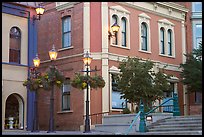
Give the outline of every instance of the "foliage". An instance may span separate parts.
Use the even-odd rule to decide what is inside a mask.
[[[42,84],[45,90],[50,90],[53,84],[60,88],[64,82],[65,78],[63,74],[62,75],[62,71],[61,73],[57,68],[52,68],[52,67],[43,75],[42,80]]]
[[[197,91],[198,92],[202,92],[202,43],[200,43],[200,45],[198,49],[194,49],[191,53],[185,54],[185,55],[187,58],[185,63],[184,64],[180,64],[180,67],[183,69],[181,73],[182,81],[185,85],[187,85],[188,92],[193,92]]]
[[[26,78],[28,79],[23,82],[23,86],[26,86],[30,91],[34,91],[38,90],[38,89],[43,87],[42,82],[43,81],[39,78]]]
[[[61,87],[65,79],[65,78],[61,72],[56,68],[52,67],[54,68],[50,68],[46,73],[42,75],[37,75],[35,78],[31,72],[31,76],[26,80],[23,82],[23,86],[25,86],[31,91],[36,91],[41,88],[42,88],[46,90],[50,90],[52,86],[52,85],[56,85],[57,87]]]
[[[152,103],[151,102],[161,98],[163,97],[163,91],[167,91],[171,88],[167,79],[170,78],[170,75],[164,75],[163,70],[164,69],[160,69],[157,73],[153,71],[152,71],[154,64],[153,62],[148,60],[144,62],[142,59],[136,58],[131,58],[129,56],[127,60],[123,60],[119,65],[120,72],[121,72],[116,78],[117,84],[118,82],[118,87],[117,87],[121,92],[121,98],[127,99],[129,103],[130,102],[134,102],[138,104],[141,98],[146,104]]]
[[[132,112],[128,109],[130,108],[124,108],[123,110],[123,114],[130,114]]]
[[[86,88],[87,86],[87,82],[90,86],[90,87],[95,89],[99,88],[103,88],[105,86],[105,82],[103,78],[102,77],[98,75],[94,75],[93,77],[85,75],[81,75],[80,73],[76,73],[75,76],[71,82],[71,85],[74,87],[82,90]]]

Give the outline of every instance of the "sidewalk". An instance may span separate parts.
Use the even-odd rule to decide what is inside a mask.
[[[96,131],[92,131],[88,133],[84,133],[81,131],[56,131],[52,133],[47,133],[47,131],[31,132],[32,131],[18,130],[4,130],[3,132],[2,130],[2,135],[115,135],[112,133],[102,132]]]

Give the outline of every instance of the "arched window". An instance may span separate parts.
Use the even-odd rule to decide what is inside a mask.
[[[147,27],[146,23],[143,22],[141,25],[141,49],[147,51]]]
[[[126,42],[127,40],[126,39],[127,35],[126,37],[127,32],[126,29],[127,28],[126,23],[126,19],[123,17],[121,20],[122,25],[121,23],[122,29],[122,46],[126,47],[127,46]]]
[[[20,55],[21,51],[20,53],[21,49],[20,51],[21,47],[21,33],[19,28],[17,27],[12,27],[10,30],[10,41],[9,56],[9,62],[16,63],[20,64]]]
[[[168,55],[170,55],[171,57],[172,53],[172,32],[169,28],[168,33]]]
[[[117,45],[118,45],[118,32],[116,32],[115,35],[115,37],[113,37],[112,44]],[[115,23],[119,24],[118,23],[118,19],[117,15],[113,15],[112,18],[112,22],[111,26]]]
[[[160,52],[161,54],[165,54],[165,50],[164,39],[164,28],[162,28],[164,27],[160,28],[160,44],[161,48]]]
[[[64,17],[62,21],[62,31],[63,35],[62,42],[63,40],[62,44],[63,42],[62,47],[64,48],[72,46],[71,45],[71,17],[69,16],[65,17]]]

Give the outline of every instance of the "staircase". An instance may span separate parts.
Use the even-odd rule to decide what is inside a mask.
[[[147,126],[148,132],[142,133],[137,130],[139,126],[139,118],[136,123],[132,128],[131,132],[127,135],[202,135],[202,115],[195,115],[193,116],[172,116],[160,119]],[[109,133],[119,134],[123,134],[126,132],[135,116],[137,116],[135,114],[131,114],[129,115],[120,115],[110,116],[106,116],[103,121],[103,124],[99,124],[95,125],[95,131],[99,131]]]
[[[202,135],[202,116],[200,115],[196,115],[192,116],[176,116],[163,119],[153,123],[151,125],[147,126],[148,130],[149,131],[144,134],[153,135]]]

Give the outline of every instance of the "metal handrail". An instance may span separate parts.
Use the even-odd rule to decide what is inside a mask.
[[[125,133],[126,136],[130,131],[131,130],[134,123],[135,123],[139,116],[141,112],[140,110],[137,115],[135,117],[128,129]]]
[[[154,111],[155,110],[159,107],[163,105],[167,102],[171,100],[173,100],[173,98],[169,98],[169,99],[165,101],[159,105],[149,111],[150,112],[145,113],[145,115],[147,115]]]

